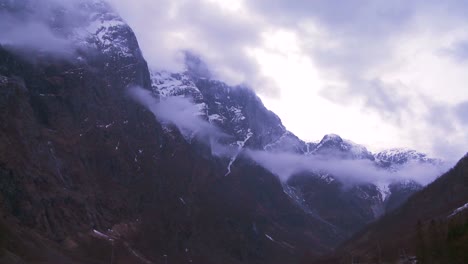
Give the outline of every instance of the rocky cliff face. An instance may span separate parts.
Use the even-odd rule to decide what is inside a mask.
[[[199,66],[195,69],[189,66],[194,64],[198,65],[203,63],[198,58],[189,54],[187,57],[187,71],[180,73],[156,72],[152,73],[152,85],[155,92],[163,97],[178,96],[186,97],[192,99],[199,107],[199,114],[211,123],[219,127],[225,132],[229,134],[232,138],[228,144],[237,145],[239,141],[246,141],[244,147],[248,147],[256,149],[274,149],[283,150],[290,149],[303,154],[306,149],[306,144],[291,133],[283,126],[280,119],[273,113],[264,107],[260,100],[252,90],[246,87],[242,86],[231,87],[222,82],[212,78],[210,74],[199,75],[198,70]],[[288,138],[293,139],[288,142]]]

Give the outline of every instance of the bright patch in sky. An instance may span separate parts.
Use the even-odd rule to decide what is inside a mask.
[[[205,1],[211,2],[218,5],[223,9],[232,12],[238,12],[242,9],[243,5],[243,1],[241,0],[207,0]]]
[[[341,85],[335,80],[327,80],[309,58],[303,55],[298,43],[296,33],[284,31],[272,31],[263,34],[264,40],[264,47],[251,50],[251,54],[258,62],[262,70],[262,74],[274,80],[280,90],[280,96],[259,95],[265,105],[279,115],[286,127],[302,139],[308,141],[318,141],[326,134],[337,133],[344,137],[367,145],[372,149],[390,148],[401,144],[401,140],[392,136],[399,132],[386,124],[375,114],[362,111],[353,107],[345,106],[331,102],[317,93],[328,85]]]

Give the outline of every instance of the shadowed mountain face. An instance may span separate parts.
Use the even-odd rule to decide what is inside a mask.
[[[387,211],[396,208],[422,186],[413,182],[394,182],[383,187],[372,183],[345,185],[327,172],[300,172],[284,181],[252,160],[244,150],[248,149],[273,153],[293,153],[300,156],[369,161],[377,167],[395,171],[408,162],[437,163],[421,154],[396,150],[374,155],[365,148],[335,135],[327,135],[318,143],[306,143],[287,130],[276,115],[265,108],[253,91],[245,87],[231,87],[212,78],[207,68],[198,57],[187,54],[186,71],[181,73],[154,72],[149,70],[131,28],[106,4],[98,0],[77,1],[72,4],[53,0],[42,5],[35,1],[0,1],[0,11],[5,22],[19,32],[26,32],[23,37],[9,36],[0,38],[0,263],[293,263],[329,252],[352,234]],[[128,95],[130,88],[137,86],[143,88],[155,103],[171,96],[190,98],[196,106],[198,116],[228,135],[219,141],[229,149],[229,155],[213,155],[213,148],[202,139],[185,134],[172,124],[164,122]],[[31,23],[38,26],[27,32]]]
[[[399,208],[370,225],[341,246],[337,253],[337,257],[317,263],[349,263],[351,259],[355,261],[376,263],[380,262],[397,263],[412,263],[416,260],[420,263],[467,263],[468,257],[468,156],[464,156],[455,167],[443,175],[434,182],[412,196]]]
[[[131,73],[107,72],[96,67],[76,70],[77,65],[53,60],[40,65],[33,65],[1,49],[0,58],[2,68],[1,103],[2,109],[0,181],[1,207],[5,229],[10,231],[3,238],[2,258],[5,262],[38,261],[65,263],[107,263],[111,255],[123,263],[145,263],[145,259],[157,264],[165,254],[172,263],[184,263],[189,260],[199,263],[239,263],[245,261],[253,263],[279,263],[297,260],[308,250],[316,254],[327,252],[343,237],[297,208],[284,193],[281,184],[275,176],[256,165],[242,159],[229,177],[225,177],[224,163],[215,159],[204,145],[193,142],[191,146],[176,130],[162,129],[152,114],[127,96],[124,79],[134,80],[148,72],[143,61],[138,61]],[[44,246],[37,250],[26,241],[31,240]],[[146,79],[137,83],[144,87]]]

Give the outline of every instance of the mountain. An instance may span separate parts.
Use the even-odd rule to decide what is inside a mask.
[[[408,149],[400,149],[394,148],[396,149],[390,149],[382,151],[378,153],[374,156],[380,166],[391,169],[395,170],[397,166],[407,164],[405,163],[412,162],[425,163],[434,164],[436,165],[442,162],[440,160],[428,157],[426,154],[418,152],[414,150]]]
[[[316,145],[310,153],[341,158],[348,159],[368,159],[373,161],[375,159],[372,153],[368,151],[365,147],[354,143],[348,140],[344,140],[339,136],[335,134],[329,134],[324,136],[320,142]]]
[[[242,156],[238,157],[229,177],[225,177],[228,162],[213,155],[208,147],[195,139],[189,142],[178,129],[158,121],[152,113],[128,95],[129,87],[138,86],[151,91],[150,73],[131,29],[105,4],[99,1],[78,1],[80,9],[72,9],[65,3],[50,0],[45,6],[35,1],[0,1],[1,13],[16,17],[15,22],[34,21],[55,34],[53,39],[65,44],[66,53],[57,53],[47,47],[22,46],[17,43],[3,43],[0,47],[0,251],[0,263],[209,263],[293,263],[306,254],[316,255],[328,252],[345,237],[303,211],[284,193],[282,184],[275,175]],[[234,145],[239,141],[256,146],[269,142],[268,137],[278,138],[285,133],[284,126],[270,132],[255,123],[264,119],[276,121],[277,117],[263,107],[257,112],[257,98],[250,90],[226,88],[220,95],[244,101],[220,107],[241,123],[237,126],[226,123],[226,127],[239,130]],[[222,83],[199,78],[197,85],[208,87]],[[247,123],[257,136],[251,141],[245,140],[249,133]],[[235,107],[252,110],[243,118]]]
[[[244,86],[229,86],[213,77],[208,68],[197,56],[187,53],[184,72],[177,73],[149,70],[132,29],[105,2],[97,0],[62,1],[0,0],[0,13],[16,32],[25,32],[21,38],[12,38],[7,30],[0,40],[0,231],[0,263],[293,263],[328,253],[340,243],[384,213],[395,208],[421,186],[413,182],[397,181],[380,185],[373,183],[345,184],[337,176],[322,170],[297,172],[287,180],[282,180],[247,155],[247,149],[279,154],[288,153],[298,157],[365,162],[392,173],[416,160],[413,151],[396,157],[394,152],[374,155],[364,147],[335,135],[327,135],[318,143],[304,142],[284,127],[278,117],[264,106],[253,90]],[[228,149],[227,155],[217,155],[206,141],[163,120],[149,108],[137,102],[130,94],[133,87],[141,87],[154,104],[175,96],[191,100],[194,107],[191,114],[220,129],[223,135],[218,143]]]
[[[191,99],[196,105],[196,114],[213,124],[232,137],[227,143],[240,148],[227,162],[226,172],[228,175],[240,152],[244,149],[262,150],[273,153],[291,153],[311,157],[315,156],[328,159],[365,160],[373,163],[375,167],[394,172],[398,172],[410,163],[432,164],[435,168],[443,163],[437,160],[429,158],[424,154],[411,150],[392,149],[373,154],[364,147],[334,134],[325,135],[318,143],[306,143],[285,128],[279,117],[267,109],[253,91],[243,86],[232,87],[213,78],[206,65],[197,56],[186,52],[185,70],[178,73],[171,73],[164,71],[152,71],[152,87],[154,92],[163,98],[177,96]],[[325,171],[317,171],[313,173],[302,172],[283,183],[284,192],[304,211],[345,234],[350,235],[386,212],[398,207],[412,194],[422,188],[422,185],[410,180],[378,183],[379,179],[375,179],[375,183],[347,186],[335,180],[335,176]]]
[[[456,164],[456,166],[429,185],[409,198],[401,207],[383,217],[360,232],[340,247],[336,254],[340,257],[328,260],[322,263],[346,263],[352,260],[357,262],[414,263],[468,263],[468,204],[468,154]]]
[[[249,147],[255,149],[288,150],[304,154],[307,148],[306,143],[295,136],[283,126],[279,117],[265,107],[259,98],[250,88],[243,86],[232,87],[211,77],[203,62],[198,57],[186,52],[186,71],[180,73],[152,72],[152,86],[155,93],[163,97],[180,96],[191,98],[197,105],[201,116],[233,137],[229,143],[237,146],[239,141],[242,142],[246,141],[244,147]],[[200,66],[204,69],[204,74],[198,75]]]

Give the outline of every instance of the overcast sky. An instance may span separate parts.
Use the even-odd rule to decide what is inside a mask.
[[[399,1],[329,0],[325,1],[249,0],[109,0],[136,33],[146,59],[152,69],[182,70],[180,50],[191,50],[201,55],[218,78],[231,84],[246,83],[256,91],[267,107],[279,115],[286,127],[302,139],[309,141],[321,139],[324,134],[333,133],[365,145],[373,151],[394,147],[409,147],[444,158],[458,158],[468,150],[468,36],[468,1]]]

